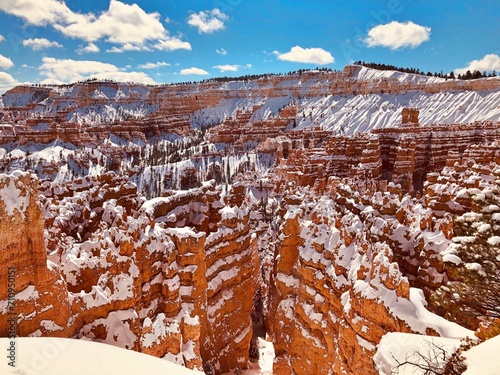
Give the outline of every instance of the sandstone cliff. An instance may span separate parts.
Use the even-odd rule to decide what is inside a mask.
[[[258,282],[259,265],[257,249],[251,240],[246,209],[224,204],[213,184],[185,193],[145,202],[138,198],[135,187],[111,173],[96,179],[90,177],[62,185],[43,184],[41,199],[45,216],[47,248],[44,242],[42,209],[37,201],[37,180],[29,174],[2,175],[1,193],[3,208],[2,233],[4,272],[11,267],[16,270],[16,303],[17,333],[22,336],[43,336],[84,337],[166,358],[192,368],[202,369],[207,364],[219,372],[246,366],[252,334],[251,310],[254,291]],[[2,319],[2,335],[7,335],[6,319]],[[2,318],[8,317],[6,305],[2,307]],[[2,300],[7,300],[7,290],[2,288]]]
[[[0,139],[0,169],[10,173],[0,175],[0,231],[2,279],[7,279],[8,269],[15,269],[16,331],[20,335],[86,338],[154,355],[210,374],[245,368],[255,353],[259,334],[275,346],[275,374],[376,374],[372,357],[387,331],[459,338],[473,333],[429,312],[426,307],[463,325],[467,316],[456,313],[456,305],[444,305],[431,298],[458,279],[457,268],[457,223],[467,222],[484,214],[478,197],[493,195],[498,184],[499,94],[498,79],[469,82],[430,80],[421,76],[380,73],[358,67],[348,67],[342,72],[320,72],[266,77],[250,82],[213,82],[155,87],[99,82],[53,87],[19,87],[4,95]],[[9,290],[0,285],[0,336],[8,336]],[[480,315],[468,327],[474,330],[494,322]],[[400,121],[402,106],[417,105],[420,111],[406,108]],[[489,205],[491,216],[498,209]]]

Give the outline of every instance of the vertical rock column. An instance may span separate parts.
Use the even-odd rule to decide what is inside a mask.
[[[207,294],[207,284],[204,246],[206,233],[202,232],[197,233],[187,228],[170,228],[168,231],[177,249],[177,255],[176,259],[179,269],[178,273],[180,281],[180,296],[184,315],[182,318],[180,327],[183,340],[183,354],[186,367],[201,370],[203,364],[201,352],[205,341],[207,327],[205,323],[207,320],[206,314]]]
[[[41,209],[37,201],[38,192],[37,179],[29,173],[17,171],[10,175],[0,174],[0,265],[0,302],[0,336],[7,336],[9,328],[7,319],[13,317],[9,314],[13,312],[16,319],[16,334],[21,336],[33,333],[40,335],[60,336],[64,337],[70,335],[71,327],[68,322],[71,314],[68,299],[66,286],[59,272],[48,264],[44,241],[44,229]]]

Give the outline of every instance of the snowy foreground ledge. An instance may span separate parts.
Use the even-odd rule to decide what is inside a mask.
[[[381,375],[389,375],[393,374],[402,375],[423,375],[428,373],[424,370],[415,366],[406,365],[401,367],[397,372],[392,371],[398,364],[407,360],[413,363],[421,365],[425,365],[421,357],[415,354],[417,351],[428,358],[433,358],[432,364],[437,366],[437,368],[442,368],[446,363],[440,354],[443,349],[448,358],[460,345],[460,340],[454,339],[421,335],[401,333],[388,333],[382,339],[378,347],[374,360]],[[498,375],[500,372],[500,336],[496,336],[462,353],[467,369],[462,375]]]
[[[118,374],[123,375],[152,374],[168,374],[183,375],[202,374],[200,373],[152,356],[99,343],[84,340],[55,338],[16,338],[16,347],[15,351],[16,363],[15,369],[8,365],[8,359],[3,354],[0,360],[0,374],[33,375],[105,375]],[[0,346],[2,353],[6,353],[9,346],[9,339],[0,337]]]

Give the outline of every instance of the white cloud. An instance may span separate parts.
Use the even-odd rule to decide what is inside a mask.
[[[321,48],[303,48],[299,46],[296,46],[291,48],[289,52],[281,54],[277,51],[273,51],[273,54],[277,55],[279,60],[295,62],[316,64],[321,65],[333,63],[335,60],[332,55],[328,52]]]
[[[29,23],[38,26],[44,26],[58,23],[62,21],[67,22],[75,22],[79,15],[76,14],[69,9],[64,2],[53,0],[36,1],[20,0],[0,0],[0,10],[24,19]]]
[[[66,36],[92,43],[102,39],[109,43],[120,45],[112,52],[136,50],[151,50],[147,47],[147,43],[158,43],[171,41],[169,50],[182,48],[187,50],[185,42],[179,43],[179,39],[170,37],[160,20],[160,14],[156,12],[150,13],[146,12],[136,4],[129,5],[117,0],[110,0],[109,9],[99,14],[89,13],[82,14],[73,12],[62,0],[31,1],[25,0],[0,0],[0,10],[24,19],[30,24],[41,26],[51,26]]]
[[[5,41],[5,37],[2,35],[0,35],[0,42]]]
[[[222,72],[228,72],[226,71],[234,72],[238,71],[240,68],[247,69],[248,69],[252,68],[252,64],[246,64],[245,66],[239,65],[234,65],[226,64],[224,65],[219,65],[213,66],[213,68],[218,69]]]
[[[232,65],[226,64],[224,65],[219,65],[213,66],[213,68],[218,69],[222,72],[230,71],[235,72],[240,68],[240,65]]]
[[[0,72],[0,93],[2,93],[20,84],[20,83],[9,74],[5,72]]]
[[[209,10],[191,14],[188,18],[187,23],[192,26],[197,27],[199,33],[212,33],[216,31],[221,30],[225,28],[224,21],[228,20],[228,16],[220,11],[218,8],[215,8],[210,11]]]
[[[134,51],[151,51],[151,50],[148,46],[137,44],[130,43],[126,43],[118,47],[114,46],[111,48],[106,50],[106,52],[115,53],[120,53]]]
[[[190,68],[181,70],[180,73],[182,75],[208,75],[210,74],[206,71],[202,69],[194,67]]]
[[[378,46],[387,47],[393,50],[405,47],[415,48],[419,46],[424,42],[430,40],[431,28],[419,25],[416,24],[410,21],[403,23],[392,21],[391,23],[376,26],[369,30],[368,35],[364,41],[368,47],[374,47]]]
[[[482,59],[469,62],[469,65],[463,68],[458,68],[454,70],[458,74],[465,74],[468,70],[472,72],[476,70],[481,72],[486,71],[488,72],[493,70],[500,71],[500,56],[493,54],[486,54]]]
[[[17,82],[11,75],[5,72],[0,72],[0,84],[13,84]]]
[[[187,50],[191,50],[192,48],[190,43],[186,42],[174,37],[175,38],[170,38],[166,40],[161,40],[157,43],[154,46],[155,49],[163,51],[171,51],[181,49]]]
[[[227,51],[223,48],[219,49],[216,49],[216,53],[224,56],[227,54]]]
[[[98,47],[93,43],[89,43],[84,47],[80,46],[80,47],[76,49],[76,53],[80,54],[78,55],[82,55],[85,53],[96,53],[100,51],[99,47]]]
[[[3,69],[9,69],[14,66],[14,64],[11,59],[0,54],[0,68]]]
[[[138,68],[143,69],[157,69],[163,67],[167,67],[171,65],[171,64],[161,61],[163,62],[155,62],[157,63],[147,62],[148,63],[138,65]]]
[[[62,48],[63,46],[59,43],[56,41],[49,41],[48,39],[44,38],[29,38],[31,39],[26,39],[22,41],[23,46],[27,47],[31,47],[34,51],[38,51],[44,49],[53,47],[58,48]]]
[[[90,15],[81,15],[76,18],[76,22],[71,22],[66,25],[56,24],[54,27],[67,36],[75,38],[83,39],[89,42],[93,42],[105,37],[108,42],[117,44],[134,43],[141,44],[148,40],[156,40],[165,37],[165,30],[161,22],[159,13],[147,13],[136,4],[129,5],[116,0],[110,0],[109,9],[98,16]]]
[[[142,72],[126,72],[111,64],[97,61],[85,60],[57,59],[45,56],[42,60],[43,64],[39,68],[42,75],[48,77],[41,83],[68,83],[82,80],[94,77],[100,79],[108,79],[116,81],[127,81],[138,82],[146,84],[155,84],[154,80],[146,74]]]
[[[89,43],[88,45],[84,47],[80,46],[76,51],[79,55],[86,53],[96,53],[100,52],[100,51],[99,47],[95,44],[93,43]]]

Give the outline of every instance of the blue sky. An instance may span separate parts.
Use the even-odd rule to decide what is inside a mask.
[[[91,77],[152,83],[164,83],[199,80],[212,77],[292,71],[303,68],[328,67],[337,71],[353,61],[360,60],[419,68],[425,71],[459,72],[463,69],[500,70],[500,2],[496,0],[456,0],[452,1],[428,0],[353,0],[349,1],[325,0],[213,0],[209,1],[199,0],[85,0],[0,0],[0,92],[20,83],[66,83]]]

